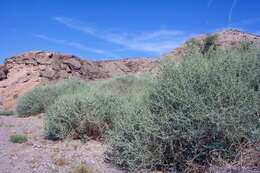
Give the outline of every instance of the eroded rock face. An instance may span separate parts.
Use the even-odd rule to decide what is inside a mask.
[[[8,70],[4,65],[0,65],[0,81],[6,79],[7,77]]]
[[[29,68],[33,67],[34,71],[38,73],[39,77],[44,78],[48,80],[65,79],[66,78],[77,77],[85,79],[102,78],[110,77],[101,69],[99,67],[98,69],[96,64],[92,62],[83,61],[78,58],[74,56],[60,54],[56,54],[42,51],[36,52],[30,52],[7,59],[5,63],[8,69],[14,68],[18,65],[24,66],[20,68]],[[87,69],[86,67],[87,64]]]
[[[52,53],[43,51],[32,51],[6,59],[5,64],[0,66],[0,109],[10,110],[14,108],[15,102],[17,97],[40,83],[45,82],[56,80],[72,78],[79,78],[87,80],[92,80],[108,78],[117,75],[131,73],[143,72],[147,70],[151,69],[153,62],[148,59],[134,59],[114,61],[103,61],[95,62],[82,60],[77,57],[70,55],[65,55],[56,53]]]

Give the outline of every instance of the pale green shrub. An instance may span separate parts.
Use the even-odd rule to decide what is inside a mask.
[[[144,92],[142,91],[146,89],[146,86],[152,83],[152,79],[151,75],[147,74],[137,75],[132,74],[130,75],[124,75],[101,81],[94,82],[92,86],[100,91],[106,92],[110,92],[114,94],[115,95],[126,95],[130,96],[142,94]]]
[[[88,89],[88,85],[84,81],[78,80],[66,80],[55,83],[38,86],[37,86],[30,91],[21,96],[18,100],[16,108],[16,113],[17,111],[18,116],[28,116],[36,114],[45,112],[46,108],[50,105],[52,105],[59,96],[66,94],[74,93],[78,92],[82,90]]]
[[[45,125],[46,135],[51,139],[63,139],[68,136],[78,134],[81,139],[94,138],[104,138],[108,128],[111,129],[114,127],[114,121],[121,117],[126,117],[123,115],[129,114],[131,111],[127,103],[130,102],[138,102],[146,91],[144,86],[150,82],[146,76],[127,75],[106,80],[91,82],[89,85],[90,89],[85,92],[79,92],[73,95],[69,94],[63,96],[56,100],[54,104],[47,109]]]
[[[47,109],[45,120],[45,128],[46,134],[49,139],[63,139],[68,136],[77,135],[80,139],[85,140],[89,138],[95,139],[99,139],[103,137],[106,130],[113,127],[114,118],[122,114],[123,112],[122,105],[124,105],[123,101],[119,97],[112,95],[109,93],[100,93],[92,91],[86,93],[79,93],[75,95],[65,95],[56,100],[54,104]]]
[[[113,150],[108,154],[112,162],[132,172],[149,172],[149,170],[159,169],[171,172],[183,172],[194,164],[205,166],[212,163],[217,164],[215,158],[227,160],[232,159],[238,151],[241,145],[251,144],[260,140],[260,60],[258,50],[254,50],[249,52],[244,52],[233,50],[220,50],[206,58],[202,55],[198,57],[186,57],[182,62],[165,64],[157,78],[147,97],[143,97],[143,102],[134,106],[129,105],[129,108],[134,107],[127,116],[117,120],[114,128],[110,133],[111,137],[110,144]]]

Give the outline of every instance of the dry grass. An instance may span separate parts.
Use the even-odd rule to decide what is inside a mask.
[[[245,169],[251,170],[260,171],[260,143],[242,150],[237,156],[237,158],[231,163],[233,167],[237,168],[238,169],[244,168]]]
[[[80,165],[73,170],[72,173],[98,173],[92,169],[94,168],[91,168],[91,167],[84,164],[82,164]]]

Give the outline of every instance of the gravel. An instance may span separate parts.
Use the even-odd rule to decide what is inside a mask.
[[[84,144],[77,140],[53,141],[44,139],[43,126],[43,120],[41,116],[24,118],[20,118],[13,116],[0,116],[0,173],[12,173],[16,172],[25,173],[70,173],[76,167],[81,164],[85,164],[93,169],[97,173],[122,173],[122,172],[112,167],[111,165],[104,163],[104,153],[106,150],[106,145],[96,141],[89,141]],[[28,136],[28,141],[22,144],[16,144],[9,141],[10,136],[15,134]]]

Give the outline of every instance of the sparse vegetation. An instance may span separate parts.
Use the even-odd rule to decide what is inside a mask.
[[[26,136],[22,135],[20,135],[14,134],[16,135],[11,135],[10,138],[10,142],[14,143],[18,143],[20,144],[26,142],[28,141],[26,140],[28,140]]]
[[[186,42],[187,48],[185,50],[185,55],[188,56],[201,53],[200,50],[201,52],[202,43],[198,40],[197,40],[194,38],[191,39]]]
[[[90,167],[86,165],[82,164],[81,165],[75,168],[72,172],[73,173],[95,173],[97,172],[93,172],[95,171]]]
[[[53,84],[45,85],[36,87],[32,90],[26,93],[22,96],[19,99],[17,103],[16,110],[18,116],[24,117],[34,115],[36,114],[45,112],[46,108],[50,105],[52,105],[59,96],[67,94],[72,94],[77,92],[81,90],[84,90],[88,88],[86,83],[80,80],[67,80]]]

